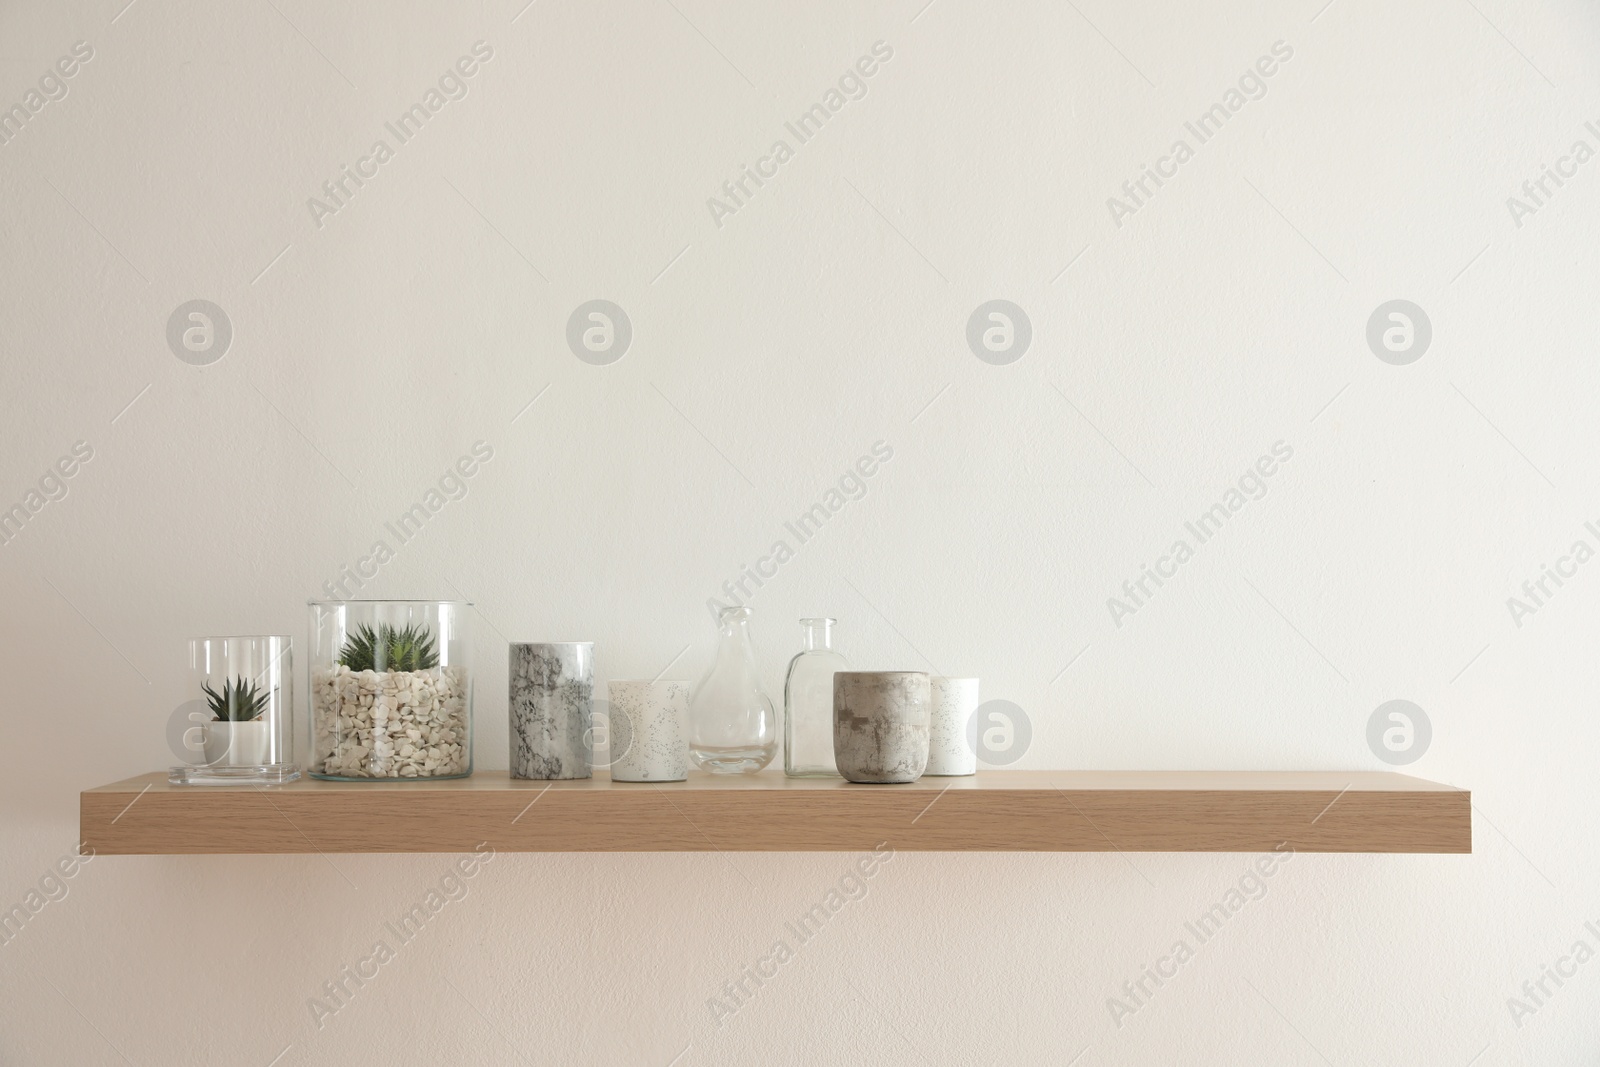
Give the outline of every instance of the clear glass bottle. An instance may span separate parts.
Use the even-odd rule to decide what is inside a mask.
[[[799,620],[803,630],[803,650],[791,660],[786,676],[784,692],[785,716],[785,774],[794,777],[826,777],[838,775],[834,754],[833,719],[833,675],[850,667],[846,658],[832,647],[833,618],[808,618]]]
[[[718,618],[720,637],[714,664],[698,685],[690,703],[690,754],[697,767],[712,773],[754,773],[766,767],[776,754],[779,740],[774,705],[762,687],[754,657],[748,627],[751,610],[746,607],[723,608]]]

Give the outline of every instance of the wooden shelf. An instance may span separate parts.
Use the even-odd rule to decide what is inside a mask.
[[[171,786],[164,772],[141,776],[81,793],[81,841],[96,854],[466,852],[485,842],[501,852],[743,851],[865,851],[885,842],[899,851],[1103,851],[1268,852],[1284,842],[1304,852],[1470,853],[1472,805],[1467,791],[1391,772],[983,771],[973,778],[926,778],[908,785],[852,785],[837,779],[789,779],[777,773],[729,777],[694,774],[686,783],[616,784],[603,776],[577,781],[515,781],[499,770],[452,782],[334,783],[307,779],[276,787]]]

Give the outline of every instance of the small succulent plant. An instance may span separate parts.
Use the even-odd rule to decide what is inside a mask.
[[[212,689],[209,683],[203,683],[203,689],[216,721],[244,722],[256,719],[265,709],[271,695],[270,690],[258,689],[256,683],[241,677],[228,679],[220,693]]]
[[[369,626],[361,625],[348,638],[339,655],[339,663],[353,671],[371,670],[376,671],[409,672],[433,669],[439,665],[434,636],[424,627],[409,625],[402,629],[383,624],[375,631]]]

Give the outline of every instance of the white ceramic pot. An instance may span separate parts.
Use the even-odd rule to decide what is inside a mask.
[[[930,746],[925,774],[939,776],[960,776],[976,774],[976,752],[968,735],[971,719],[979,704],[979,679],[933,677],[931,681]]]
[[[262,766],[268,763],[270,740],[267,722],[259,718],[246,721],[232,721],[214,720],[205,724],[203,747],[207,766]]]
[[[686,725],[690,685],[687,681],[609,681],[610,710],[611,777],[613,781],[634,782],[679,781],[686,779],[688,767]]]

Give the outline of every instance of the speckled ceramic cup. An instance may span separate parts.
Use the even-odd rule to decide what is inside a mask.
[[[609,734],[613,748],[610,770],[612,780],[623,782],[681,781],[687,778],[688,754],[685,730],[690,682],[672,680],[650,681],[625,680],[608,682],[611,719]]]
[[[908,783],[922,776],[929,756],[931,696],[929,674],[922,672],[839,672],[834,675],[834,748],[838,771],[848,781],[862,783]]]
[[[931,776],[963,776],[976,774],[976,753],[967,736],[970,721],[979,703],[979,679],[934,677],[930,680],[932,698],[929,759],[924,774]]]

